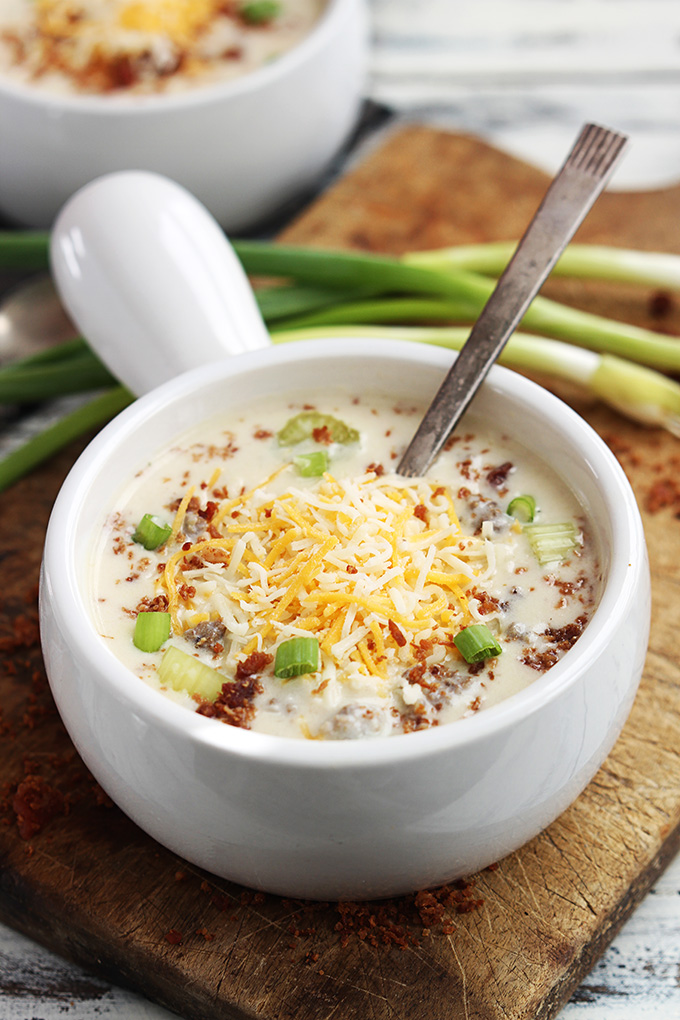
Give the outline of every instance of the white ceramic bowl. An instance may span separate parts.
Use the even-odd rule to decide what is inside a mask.
[[[227,406],[264,399],[273,392],[315,388],[326,383],[356,391],[366,387],[426,401],[433,396],[451,359],[450,353],[431,347],[397,342],[347,339],[298,343],[250,353],[182,375],[137,401],[99,434],[74,466],[55,504],[46,539],[41,600],[42,636],[48,673],[58,708],[79,752],[102,786],[127,814],[158,841],[206,870],[249,886],[285,895],[314,898],[381,897],[435,885],[476,871],[516,849],[556,818],[584,788],[611,749],[631,708],[645,658],[649,619],[649,574],[642,527],[633,494],[615,458],[585,422],[551,394],[509,370],[494,368],[475,401],[475,410],[502,422],[507,431],[558,469],[588,510],[607,576],[600,605],[573,649],[534,684],[501,704],[449,725],[384,739],[330,742],[299,741],[233,728],[187,711],[129,673],[98,636],[88,611],[87,576],[92,533],[133,471],[178,433]]]
[[[311,32],[298,46],[269,64],[238,79],[177,94],[154,96],[73,96],[53,94],[0,79],[0,212],[20,224],[47,228],[66,199],[82,185],[107,172],[123,169],[145,169],[160,172],[183,184],[202,201],[225,228],[235,233],[264,218],[313,184],[350,133],[358,113],[366,72],[368,31],[365,0],[328,0],[327,9]]]

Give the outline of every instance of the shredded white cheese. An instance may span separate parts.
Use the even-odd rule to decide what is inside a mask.
[[[472,619],[467,592],[476,576],[476,563],[492,569],[493,545],[485,539],[462,534],[450,495],[440,486],[421,479],[408,482],[397,475],[367,475],[339,480],[327,473],[315,488],[290,487],[280,495],[271,495],[267,483],[221,509],[214,539],[203,539],[171,555],[158,584],[167,597],[177,633],[188,628],[197,612],[226,623],[228,634],[224,663],[227,670],[253,651],[272,651],[283,638],[304,634],[316,635],[321,649],[321,677],[371,676],[385,680],[392,666],[416,661],[417,644],[424,640],[450,647],[455,634]],[[188,599],[178,593],[184,584],[196,590]],[[229,564],[216,561],[221,550]]]

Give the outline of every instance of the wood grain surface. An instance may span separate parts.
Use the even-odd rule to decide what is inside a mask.
[[[539,837],[474,880],[435,894],[366,905],[301,903],[251,892],[198,871],[150,840],[106,799],[76,756],[55,711],[44,677],[37,635],[36,589],[43,535],[53,498],[78,449],[74,446],[4,496],[0,508],[0,557],[3,573],[0,619],[0,918],[107,979],[128,984],[187,1018],[394,1020],[541,1020],[554,1016],[680,844],[680,654],[678,647],[680,557],[679,441],[660,431],[637,427],[579,395],[560,390],[614,448],[631,480],[643,513],[653,573],[653,628],[645,674],[630,720],[608,760],[578,801]],[[547,184],[542,174],[473,140],[415,126],[388,136],[286,232],[286,241],[387,252],[517,236],[528,222]],[[680,252],[676,226],[680,212],[680,188],[652,193],[603,195],[578,235],[580,239]],[[680,314],[672,304],[629,289],[553,282],[549,289],[581,305],[680,334]],[[17,789],[43,804],[31,833],[17,823]]]

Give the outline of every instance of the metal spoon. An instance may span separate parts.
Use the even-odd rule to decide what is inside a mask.
[[[412,478],[424,474],[463,415],[485,377],[569,241],[606,184],[627,143],[627,137],[599,126],[587,123],[582,130],[564,164],[553,181],[510,261],[398,465],[398,473]]]
[[[33,278],[10,291],[0,305],[0,365],[32,355],[76,336],[78,331],[65,312],[51,280],[47,275],[43,274]]]

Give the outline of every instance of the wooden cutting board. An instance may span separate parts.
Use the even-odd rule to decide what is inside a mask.
[[[664,432],[637,427],[582,396],[563,393],[614,447],[633,483],[644,517],[653,571],[654,619],[645,676],[629,722],[609,759],[577,802],[545,832],[494,868],[432,896],[412,896],[379,904],[305,904],[253,893],[198,871],[150,840],[106,800],[73,751],[49,695],[38,644],[35,597],[43,535],[52,500],[79,448],[74,446],[3,496],[0,511],[0,559],[3,571],[0,618],[0,918],[107,979],[128,984],[187,1018],[394,1020],[530,1020],[553,1018],[680,845],[680,602],[680,443]],[[389,135],[285,233],[290,242],[388,252],[519,236],[547,185],[544,175],[474,140],[413,126]],[[641,194],[607,194],[601,198],[579,234],[581,240],[679,251],[680,188]],[[680,313],[666,297],[606,286],[550,283],[552,290],[592,308],[680,334]],[[31,833],[17,823],[17,788],[42,802]]]

